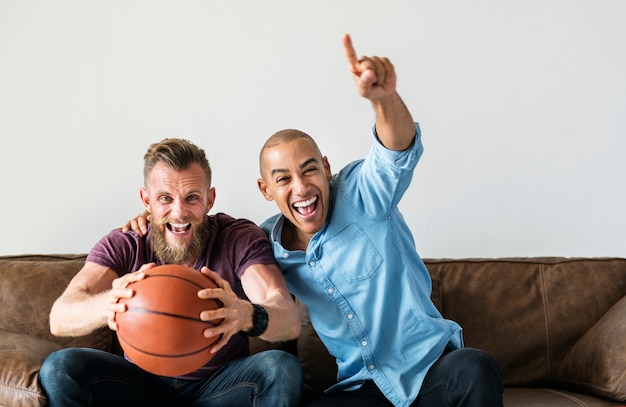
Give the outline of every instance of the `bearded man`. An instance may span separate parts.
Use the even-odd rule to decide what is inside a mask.
[[[249,356],[248,336],[259,336],[268,341],[283,341],[297,337],[300,330],[299,315],[282,275],[275,261],[270,243],[265,233],[249,220],[233,218],[223,213],[207,215],[215,202],[215,190],[211,185],[211,169],[203,150],[187,140],[167,139],[150,146],[144,157],[144,187],[140,189],[140,197],[152,220],[147,234],[124,233],[118,228],[102,238],[89,253],[84,265],[53,305],[50,315],[51,332],[58,336],[82,336],[107,325],[116,331],[115,313],[125,312],[125,305],[118,300],[133,296],[132,283],[144,278],[146,270],[156,265],[177,264],[189,266],[205,274],[216,283],[217,288],[199,290],[197,294],[200,299],[217,299],[223,304],[223,308],[203,311],[199,318],[206,321],[223,319],[222,323],[204,330],[204,337],[222,336],[213,348],[214,357],[198,370],[179,377],[158,376],[143,370],[127,358],[99,350],[83,348],[68,348],[53,353],[46,358],[40,372],[40,381],[47,394],[49,407],[88,406],[294,406],[299,404],[303,378],[302,370],[296,358],[282,351],[266,351]]]

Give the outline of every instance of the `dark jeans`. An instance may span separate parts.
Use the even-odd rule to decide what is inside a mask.
[[[428,371],[417,398],[410,407],[445,407],[449,406],[466,407],[494,407],[503,405],[502,398],[503,387],[499,368],[494,359],[484,351],[470,348],[464,348],[444,353]],[[359,390],[331,393],[311,403],[306,407],[372,407],[393,406],[372,381],[368,381]]]
[[[301,366],[295,357],[283,351],[267,351],[231,361],[207,380],[184,380],[153,375],[143,370],[119,356],[99,350],[82,348],[68,348],[53,353],[45,360],[40,372],[40,381],[48,397],[48,407],[102,406],[113,407],[138,406],[165,407],[192,406],[197,407],[205,406],[218,407],[247,406],[264,407],[297,406],[300,401],[303,378]]]

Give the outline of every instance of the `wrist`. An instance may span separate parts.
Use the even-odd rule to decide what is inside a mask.
[[[256,337],[262,335],[267,329],[268,324],[269,320],[267,312],[264,307],[258,304],[251,303],[253,308],[251,317],[252,321],[252,327],[250,330],[242,332],[246,335],[250,337]]]

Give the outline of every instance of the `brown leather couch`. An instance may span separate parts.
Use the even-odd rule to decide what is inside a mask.
[[[493,355],[501,367],[505,386],[504,403],[506,407],[552,406],[617,406],[626,402],[626,259],[615,258],[574,259],[570,258],[518,258],[514,259],[433,259],[425,260],[433,279],[432,299],[444,316],[457,321],[463,326],[466,345],[484,349]],[[0,256],[0,407],[45,406],[46,399],[38,383],[38,372],[42,361],[51,351],[70,346],[87,346],[120,353],[114,332],[104,329],[82,338],[56,338],[49,333],[48,314],[52,304],[84,262],[84,254],[74,255],[42,255]],[[335,380],[335,364],[315,334],[303,309],[303,329],[299,339],[281,344],[267,344],[257,339],[251,342],[251,352],[278,346],[297,355],[305,370],[306,383],[304,395],[306,400],[316,397]]]

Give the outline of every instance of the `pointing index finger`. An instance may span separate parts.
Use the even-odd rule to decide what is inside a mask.
[[[354,70],[358,62],[357,58],[356,53],[352,44],[351,38],[350,38],[349,34],[344,34],[343,39],[343,44],[346,57],[349,63],[352,70]]]

